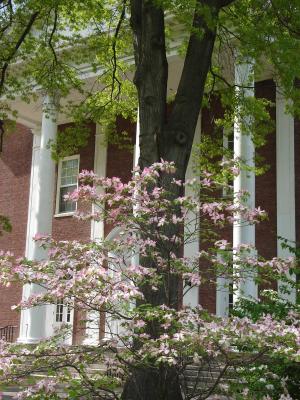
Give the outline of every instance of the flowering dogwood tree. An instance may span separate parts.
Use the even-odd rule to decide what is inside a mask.
[[[293,266],[293,260],[254,258],[252,249],[245,244],[233,250],[231,243],[218,239],[212,247],[191,258],[180,256],[179,251],[196,233],[182,229],[188,219],[196,229],[199,218],[207,218],[217,228],[241,219],[253,225],[265,217],[265,212],[258,208],[250,210],[243,203],[244,194],[236,193],[234,201],[228,197],[218,201],[201,200],[200,192],[215,192],[220,186],[217,176],[203,172],[198,182],[183,182],[174,179],[175,167],[173,163],[162,161],[142,170],[136,168],[130,181],[123,184],[119,178],[102,178],[89,171],[80,173],[80,187],[67,199],[94,204],[93,212],[78,213],[78,219],[104,220],[120,229],[115,239],[89,243],[69,242],[58,242],[41,234],[35,238],[48,250],[48,258],[38,262],[15,258],[11,253],[0,253],[0,282],[8,286],[12,282],[27,284],[35,283],[47,289],[41,294],[24,299],[16,307],[20,309],[46,304],[56,304],[58,298],[63,298],[65,303],[82,311],[88,327],[90,313],[106,316],[105,337],[98,345],[85,347],[66,346],[62,341],[70,333],[70,327],[65,326],[54,336],[32,348],[0,341],[0,380],[7,383],[17,381],[28,386],[27,377],[35,373],[45,373],[48,377],[31,385],[18,395],[18,399],[58,399],[61,390],[70,398],[99,399],[126,398],[126,391],[135,388],[136,398],[159,399],[204,399],[215,393],[230,395],[236,398],[290,399],[286,382],[267,368],[269,361],[275,359],[299,362],[300,328],[295,311],[289,313],[285,319],[279,320],[266,313],[254,321],[245,317],[218,318],[209,314],[199,306],[195,308],[182,307],[182,286],[184,294],[192,287],[221,276],[231,279],[238,285],[240,279],[255,271],[258,280],[261,273],[271,279],[282,278]],[[192,387],[187,387],[184,373],[190,365],[196,366],[199,381],[202,370],[216,361],[220,365],[217,378],[204,387],[196,381]],[[257,361],[264,359],[264,365],[259,371],[259,391],[253,392],[253,385],[246,385],[245,369],[255,368]],[[162,179],[169,179],[169,188],[192,185],[195,191],[193,196],[175,196],[160,185]],[[146,397],[139,397],[144,388],[139,385],[146,379],[155,385]],[[235,261],[241,273],[233,275],[232,250],[237,256]],[[177,289],[181,296],[172,294],[174,282],[180,283]],[[90,370],[90,364],[101,364],[104,369]],[[210,271],[200,268],[203,261],[210,264]],[[118,320],[122,328],[114,331],[113,323]],[[230,164],[228,168],[235,174],[236,166]],[[98,187],[104,188],[99,195]],[[236,379],[228,379],[233,374]]]

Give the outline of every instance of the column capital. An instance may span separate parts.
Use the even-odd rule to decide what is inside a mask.
[[[237,53],[234,58],[234,78],[235,84],[237,88],[241,88],[245,96],[253,96],[252,90],[254,90],[254,60],[250,57],[245,57],[241,56]]]
[[[238,49],[234,49],[233,53],[233,57],[235,65],[248,65],[246,64],[253,66],[255,62],[253,58],[254,57],[248,56],[250,55],[241,54],[240,50]]]
[[[282,85],[280,81],[279,80],[275,80],[276,90],[276,98],[283,98],[285,97],[284,94]]]
[[[282,85],[281,85],[279,81],[276,81],[276,104],[278,108],[283,107],[284,114],[292,116],[292,123],[293,121],[292,111],[291,109],[293,105],[293,100],[287,96]],[[282,113],[282,110],[280,110],[280,113],[277,112],[277,120],[279,114]]]
[[[31,128],[31,131],[34,136],[41,136],[41,125],[35,125],[35,126]]]
[[[98,123],[94,124],[96,125],[96,130],[95,134],[97,137],[101,136],[105,136],[105,131],[103,125],[102,125]]]
[[[50,116],[55,116],[58,110],[60,102],[60,96],[57,92],[56,94],[45,94],[43,99],[42,108],[43,114],[46,114]]]

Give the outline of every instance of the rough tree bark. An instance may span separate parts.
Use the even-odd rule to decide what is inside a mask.
[[[151,0],[131,0],[131,26],[133,30],[136,68],[135,83],[138,91],[140,128],[140,157],[139,164],[141,168],[148,166],[162,158],[168,161],[174,161],[177,169],[176,178],[184,180],[193,142],[196,125],[201,106],[206,78],[210,65],[216,34],[218,14],[221,8],[231,3],[234,0],[197,0],[194,15],[193,26],[198,33],[192,32],[189,39],[183,70],[171,114],[166,121],[168,68],[165,42],[164,11]],[[143,368],[135,369],[130,379],[126,382],[121,400],[182,400],[178,374],[174,369],[163,366],[159,369]],[[154,305],[166,304],[177,309],[181,303],[179,286],[180,282],[179,278],[167,276],[164,282],[163,287],[155,293],[149,289],[144,289],[145,302]],[[212,26],[208,26],[203,17],[197,10],[201,6],[209,7],[216,23]],[[165,188],[169,189],[169,180],[162,176],[161,183]],[[149,260],[141,260],[144,266],[153,266]],[[177,192],[172,195],[177,196],[182,194],[179,187]],[[163,232],[171,237],[175,232]],[[154,337],[157,333],[151,332]],[[176,252],[180,252],[179,247]]]

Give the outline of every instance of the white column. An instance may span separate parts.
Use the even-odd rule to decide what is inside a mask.
[[[94,172],[100,177],[106,177],[107,155],[107,146],[105,134],[102,127],[97,123],[96,128],[95,144],[94,161]],[[91,240],[104,240],[104,221],[92,221],[91,226]],[[97,192],[100,194],[102,190],[101,188],[97,188]]]
[[[138,165],[140,154],[140,125],[139,112],[139,108],[137,114],[136,133],[136,137],[134,149],[133,160],[133,168],[137,167]],[[131,258],[131,261],[132,265],[138,266],[139,264],[139,248],[137,248]],[[139,210],[135,209],[134,208],[134,212],[136,212]]]
[[[102,127],[97,124],[96,127],[95,145],[94,156],[94,172],[100,177],[106,177],[107,155],[107,146],[105,134]],[[92,311],[88,313],[86,327],[85,338],[83,344],[88,345],[97,345],[99,342],[100,317],[100,313],[96,311]],[[91,240],[94,241],[100,241],[100,242],[104,240],[104,221],[91,221]],[[103,189],[98,187],[96,192],[100,195],[103,191]],[[93,210],[97,211],[96,210],[97,206],[93,205]]]
[[[250,208],[255,208],[255,177],[254,164],[255,148],[250,134],[242,131],[242,126],[251,123],[250,116],[242,120],[236,118],[234,125],[234,149],[235,157],[241,160],[252,169],[249,171],[242,169],[239,175],[234,178],[234,192],[236,193],[242,190],[249,192],[249,196],[246,201],[246,205]],[[240,64],[235,64],[235,83],[237,86],[237,94],[245,98],[254,97],[254,85],[253,64],[245,62]],[[255,246],[255,225],[250,225],[241,219],[233,225],[233,247],[237,247],[241,244],[247,244]],[[259,296],[257,286],[254,281],[254,277],[248,274],[244,276],[240,273],[240,281],[234,295],[234,300],[241,296],[255,299]]]
[[[216,278],[216,315],[220,317],[223,317],[228,316],[229,310],[229,294],[230,292],[229,287],[231,280],[222,276]],[[229,148],[228,138],[229,132],[224,130],[223,135],[223,146],[224,150]],[[228,190],[224,187],[222,191],[223,193],[223,197],[226,197],[228,194]]]
[[[26,248],[25,256],[30,259],[35,260],[41,260],[47,257],[45,250],[40,247],[32,238],[36,233],[48,234],[52,234],[52,223],[54,203],[55,179],[55,163],[51,156],[51,151],[48,146],[50,140],[55,140],[57,131],[57,111],[56,102],[47,95],[44,99],[41,132],[40,137],[35,134],[33,148],[31,178],[27,229]],[[52,308],[48,306],[39,306],[26,310],[22,310],[21,317],[20,335],[18,341],[24,343],[36,343],[48,336],[52,333]],[[35,284],[25,285],[23,292],[23,298],[40,293],[45,290],[38,285]]]
[[[139,159],[140,155],[140,128],[139,109],[138,112],[137,116],[136,133],[136,139],[134,149],[134,156],[133,165],[134,167],[138,166]]]
[[[115,318],[111,313],[106,313],[105,318],[105,333],[104,340],[109,340],[113,339],[117,340],[119,346],[122,346],[122,343],[118,339],[118,335],[125,332],[123,327],[121,325],[122,320]],[[122,229],[117,226],[111,230],[105,239],[108,241],[111,241],[118,238]],[[115,270],[116,266],[113,261],[115,257],[116,257],[114,253],[110,252],[108,254],[109,264],[111,263],[110,268],[111,266],[110,274],[114,274],[113,270]],[[132,262],[132,257],[129,251],[128,258],[125,253],[123,259],[126,260],[126,264]],[[114,304],[115,308],[119,304]]]
[[[219,277],[217,278],[216,287],[216,315],[220,317],[223,317],[228,316],[229,310],[229,286],[230,282],[227,278],[223,277]]]
[[[36,234],[35,208],[36,203],[37,205],[38,193],[38,171],[40,151],[40,135],[41,131],[39,127],[35,129],[32,129],[33,137],[31,172],[30,183],[29,198],[28,217],[27,226],[26,241],[25,256],[28,257],[31,252],[32,242],[32,237]],[[30,316],[30,310],[22,310],[20,320],[20,331],[18,341],[23,342],[31,342],[27,339],[28,337],[29,324]],[[31,285],[25,285],[23,288],[23,292],[22,296],[24,299],[28,298],[31,292]]]
[[[199,240],[199,220],[195,221],[195,213],[191,213],[187,216],[187,220],[185,224],[185,237],[191,233],[192,233],[191,237],[189,238],[189,242],[184,245],[184,257],[193,257],[198,254],[200,245]],[[186,293],[183,298],[183,303],[185,306],[196,307],[199,303],[199,286],[194,286],[189,289]],[[193,143],[193,147],[198,145],[200,143],[201,133],[201,114],[200,112],[198,119]],[[193,165],[192,154],[189,160],[185,178],[186,180],[194,178],[195,174],[193,170]],[[185,191],[185,196],[193,196],[193,191],[188,186]]]
[[[277,195],[277,236],[282,237],[292,242],[291,245],[296,241],[295,213],[295,174],[294,151],[294,117],[290,114],[286,113],[286,109],[288,102],[280,92],[280,88],[277,88],[276,93],[276,165]],[[277,243],[277,256],[284,258],[293,255],[288,249],[282,249],[281,242],[278,238]],[[295,289],[290,288],[288,293],[281,292],[281,297],[292,302],[296,302],[296,293]],[[284,284],[278,281],[278,288],[280,292],[283,288]],[[296,275],[290,275],[289,278],[295,280]]]

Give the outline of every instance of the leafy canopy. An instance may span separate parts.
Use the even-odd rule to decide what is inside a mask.
[[[119,0],[91,0],[75,2],[71,0],[32,0],[20,1],[5,0],[1,3],[0,16],[0,74],[1,116],[2,120],[15,112],[10,101],[17,98],[29,102],[45,92],[66,97],[72,93],[66,102],[61,102],[61,111],[79,123],[88,120],[100,122],[110,127],[118,114],[130,118],[136,118],[137,94],[132,82],[134,69],[133,46],[135,39],[130,27],[131,12],[133,1]],[[217,35],[209,74],[206,81],[206,95],[208,99],[215,91],[219,94],[226,109],[226,114],[220,125],[230,125],[237,113],[254,116],[256,126],[249,127],[248,132],[258,130],[257,143],[264,141],[264,136],[270,129],[266,123],[256,123],[268,120],[266,109],[269,103],[262,100],[257,101],[244,98],[235,91],[232,73],[232,53],[236,55],[238,60],[251,60],[257,78],[273,76],[280,84],[284,94],[294,100],[293,110],[299,112],[299,93],[294,81],[300,74],[298,56],[300,48],[299,35],[300,6],[298,1],[271,0],[246,0],[224,1],[221,11],[217,16],[212,12],[214,1],[178,0],[155,0],[154,4],[165,11],[165,33],[167,40],[167,52],[175,49],[184,59],[189,34],[202,36],[203,32],[192,27],[192,20],[195,11],[204,18],[208,26],[217,25]],[[81,142],[75,133],[74,142]]]

